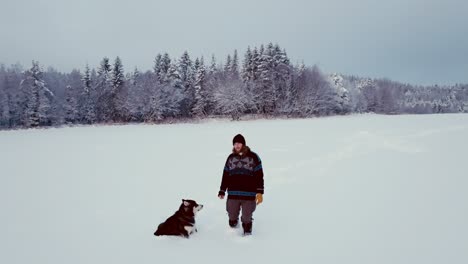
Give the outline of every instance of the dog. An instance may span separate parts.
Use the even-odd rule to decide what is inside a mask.
[[[191,234],[198,231],[195,225],[195,216],[203,207],[203,205],[197,203],[196,201],[183,199],[178,211],[177,211],[164,222],[159,225],[157,229],[154,233],[155,236],[181,236],[187,238],[189,238]]]

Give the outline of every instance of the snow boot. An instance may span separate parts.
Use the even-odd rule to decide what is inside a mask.
[[[244,232],[244,236],[251,235],[252,233],[252,223],[243,223],[242,225]]]
[[[236,228],[238,225],[238,220],[229,220],[229,226],[232,228]]]

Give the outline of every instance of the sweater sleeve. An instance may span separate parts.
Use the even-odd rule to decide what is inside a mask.
[[[230,156],[227,157],[223,171],[221,184],[220,188],[219,195],[225,195],[226,190],[227,188],[227,184],[229,173],[228,161]]]
[[[263,173],[262,162],[259,156],[257,154],[257,163],[255,168],[254,169],[254,174],[256,185],[256,192],[259,193],[264,194],[264,177]]]

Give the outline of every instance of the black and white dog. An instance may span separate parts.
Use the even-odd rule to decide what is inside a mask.
[[[204,207],[193,200],[187,200],[183,199],[179,209],[170,217],[164,222],[159,225],[157,229],[154,233],[155,236],[160,236],[164,235],[171,236],[182,236],[188,238],[192,233],[197,232],[195,224],[195,217],[196,213],[200,211]]]

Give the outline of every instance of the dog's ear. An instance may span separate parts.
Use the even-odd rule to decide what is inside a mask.
[[[183,201],[184,206],[188,206],[191,204],[185,200],[183,200]]]

